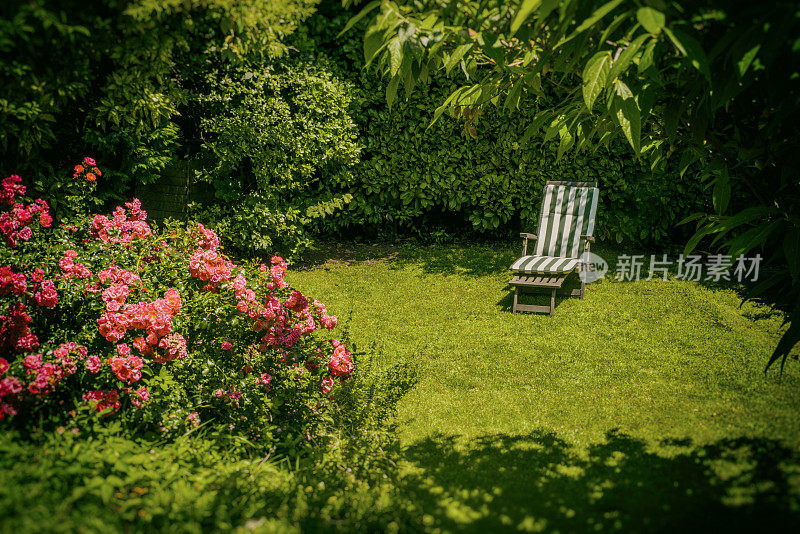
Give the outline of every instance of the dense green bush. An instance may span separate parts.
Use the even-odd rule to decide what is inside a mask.
[[[526,128],[536,110],[559,104],[553,93],[512,116],[493,109],[467,123],[445,118],[429,129],[432,112],[453,89],[457,78],[437,78],[388,109],[384,99],[385,85],[373,71],[365,70],[359,30],[337,37],[350,15],[336,0],[321,3],[318,14],[308,18],[318,3],[313,0],[254,2],[250,0],[218,0],[196,4],[166,1],[103,3],[76,9],[69,0],[53,3],[10,2],[0,10],[0,22],[5,33],[1,100],[9,111],[0,121],[3,154],[1,167],[34,176],[35,190],[59,197],[61,184],[51,179],[78,153],[93,152],[104,157],[110,179],[97,192],[98,199],[123,199],[133,184],[153,183],[178,159],[195,172],[193,215],[208,221],[239,254],[264,256],[277,251],[291,258],[309,245],[311,230],[371,234],[429,231],[433,225],[486,234],[532,227],[543,182],[548,179],[598,179],[602,190],[597,235],[619,241],[651,244],[677,235],[673,224],[702,205],[697,181],[670,168],[653,171],[617,144],[590,154],[557,156],[557,140],[522,142]],[[36,79],[46,80],[44,94],[33,91]]]
[[[279,57],[285,50],[281,40],[312,12],[317,0],[211,0],[200,2],[185,2],[177,0],[105,0],[90,2],[75,0],[10,0],[0,3],[0,147],[0,173],[23,172],[40,193],[51,190],[53,176],[63,175],[78,156],[89,153],[104,160],[110,179],[97,192],[101,198],[123,199],[133,185],[154,182],[174,159],[193,155],[199,151],[201,111],[196,99],[207,91],[204,82],[207,74],[248,61]]]
[[[209,92],[201,99],[206,109],[202,123],[204,143],[202,152],[198,155],[202,168],[197,174],[197,181],[211,184],[211,192],[195,211],[197,218],[214,222],[216,229],[243,255],[265,255],[275,250],[291,257],[310,243],[305,228],[311,220],[324,218],[350,201],[351,168],[358,161],[359,149],[355,125],[348,114],[351,85],[334,77],[322,66],[287,61],[278,68],[269,64],[254,63],[209,77]],[[277,236],[273,243],[268,236]]]
[[[269,265],[234,265],[221,251],[219,238],[200,224],[171,222],[160,228],[151,226],[136,199],[115,210],[112,218],[93,214],[87,204],[103,174],[90,157],[75,167],[69,190],[69,217],[54,223],[47,202],[31,199],[21,178],[15,175],[0,183],[0,473],[0,531],[20,529],[41,531],[164,530],[193,532],[237,529],[264,532],[373,530],[391,523],[417,524],[412,504],[397,496],[391,481],[397,474],[394,464],[396,404],[415,381],[414,368],[398,360],[379,368],[369,353],[347,350],[344,344],[313,332],[336,327],[321,302],[304,297],[284,280],[287,264],[275,256]]]

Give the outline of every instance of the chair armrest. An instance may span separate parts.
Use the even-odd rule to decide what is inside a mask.
[[[519,235],[523,239],[522,256],[526,256],[527,254],[527,249],[528,239],[532,239],[534,240],[538,239],[536,235],[534,234],[528,233],[524,233],[524,232]]]

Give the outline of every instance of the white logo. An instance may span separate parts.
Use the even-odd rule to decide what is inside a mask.
[[[578,275],[581,280],[586,283],[591,283],[603,278],[608,270],[609,268],[607,262],[601,257],[586,250],[580,259]]]

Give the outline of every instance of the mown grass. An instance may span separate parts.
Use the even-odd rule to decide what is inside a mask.
[[[387,359],[410,359],[418,365],[419,383],[400,403],[405,478],[400,488],[417,503],[426,525],[447,530],[587,530],[734,529],[770,525],[782,527],[797,523],[800,499],[800,393],[796,362],[791,361],[784,376],[763,373],[764,365],[779,336],[781,317],[754,303],[743,304],[733,288],[710,287],[690,282],[657,280],[621,283],[609,279],[590,285],[585,300],[567,299],[558,302],[555,317],[510,313],[509,265],[517,255],[516,247],[454,246],[335,246],[319,250],[288,282],[309,294],[324,295],[330,311],[339,315],[359,349],[377,352]],[[599,253],[611,260],[616,253],[606,250]]]
[[[45,431],[29,440],[12,434],[0,436],[0,532],[421,532],[681,532],[798,531],[800,524],[800,387],[797,362],[791,359],[782,378],[774,370],[765,376],[762,369],[781,332],[781,316],[753,303],[742,305],[736,289],[673,281],[599,282],[589,287],[586,300],[559,300],[554,317],[512,313],[508,267],[518,251],[510,245],[336,246],[325,247],[289,272],[288,281],[303,292],[320,297],[339,318],[349,344],[356,349],[358,371],[341,400],[346,444],[298,462],[242,451],[213,431],[167,444],[122,438],[111,425],[82,430],[77,436]],[[399,398],[399,447],[391,442],[391,422]],[[599,252],[609,260],[616,254],[609,250]]]

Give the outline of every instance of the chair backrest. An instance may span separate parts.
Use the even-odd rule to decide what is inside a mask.
[[[594,228],[599,192],[595,182],[558,182],[548,181],[545,186],[539,218],[538,238],[536,248],[536,255],[577,258],[583,252],[586,240],[581,236],[592,236]]]

